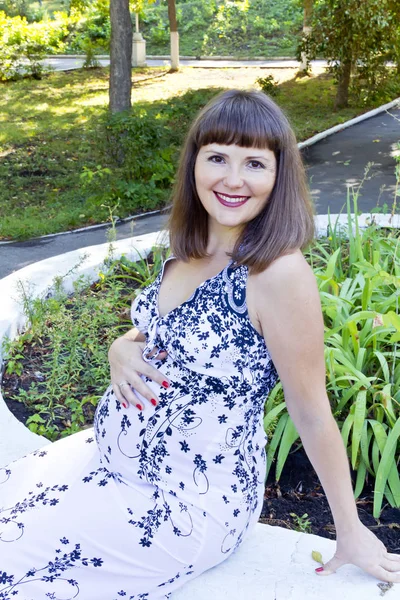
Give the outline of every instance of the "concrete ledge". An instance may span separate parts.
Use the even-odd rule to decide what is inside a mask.
[[[313,560],[311,554],[313,550],[320,552],[326,563],[335,553],[335,542],[324,538],[258,523],[253,531],[237,552],[223,563],[203,574],[198,578],[188,583],[180,590],[172,595],[171,600],[204,600],[208,598],[216,600],[371,600],[381,598],[381,590],[378,586],[378,581],[353,565],[344,566],[336,574],[326,577],[317,576],[313,570],[320,565]],[[386,600],[394,600],[400,596],[400,586],[396,585],[385,594]]]

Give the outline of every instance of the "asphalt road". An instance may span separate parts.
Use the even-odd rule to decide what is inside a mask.
[[[232,60],[180,59],[180,65],[183,66],[205,68],[235,68],[252,67],[275,68],[299,68],[299,62],[291,59],[275,59],[262,61],[258,60],[244,60],[246,61]],[[46,59],[43,63],[56,70],[73,70],[81,68],[85,58],[53,56]],[[171,62],[167,59],[147,59],[147,66],[169,66]],[[326,61],[320,60],[310,62],[312,66],[322,67],[327,65]],[[104,58],[98,58],[99,66],[108,66],[110,61]]]

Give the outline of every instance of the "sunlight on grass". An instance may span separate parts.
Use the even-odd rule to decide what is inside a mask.
[[[99,208],[88,206],[88,193],[84,188],[80,177],[85,167],[90,170],[105,165],[99,153],[98,135],[108,106],[108,69],[92,69],[63,73],[52,73],[41,81],[23,80],[2,85],[0,99],[0,238],[29,237],[99,222]],[[338,112],[333,111],[335,88],[333,79],[320,68],[309,78],[295,79],[295,69],[265,69],[260,67],[212,69],[198,68],[183,68],[172,75],[163,68],[133,69],[132,103],[147,109],[160,103],[160,111],[165,116],[165,103],[179,106],[178,99],[190,90],[203,102],[204,88],[217,91],[233,88],[249,89],[256,87],[256,78],[272,75],[279,84],[278,102],[290,119],[299,141],[372,108],[353,106]],[[180,128],[179,117],[174,127]]]

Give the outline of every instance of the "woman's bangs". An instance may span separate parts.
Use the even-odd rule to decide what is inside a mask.
[[[275,120],[258,107],[246,102],[246,106],[240,103],[230,105],[214,106],[205,113],[199,123],[195,142],[198,148],[213,143],[224,145],[230,145],[234,144],[245,147],[267,148],[274,152],[279,149],[279,134],[273,127]]]

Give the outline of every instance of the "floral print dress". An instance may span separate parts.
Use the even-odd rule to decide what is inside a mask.
[[[230,263],[220,273],[201,284],[187,301],[163,316],[158,313],[158,294],[166,263],[154,282],[141,293],[132,305],[133,324],[147,336],[143,357],[166,375],[172,383],[168,390],[146,379],[160,400],[156,408],[145,402],[145,409],[123,408],[110,387],[99,402],[93,428],[70,436],[14,462],[0,470],[0,599],[33,600],[116,600],[162,600],[186,582],[224,560],[239,547],[246,534],[257,521],[262,507],[265,470],[265,436],[263,428],[263,409],[267,395],[277,381],[277,374],[263,339],[251,324],[246,307],[246,287],[248,268]],[[168,356],[162,361],[147,356],[154,346],[167,350]]]

